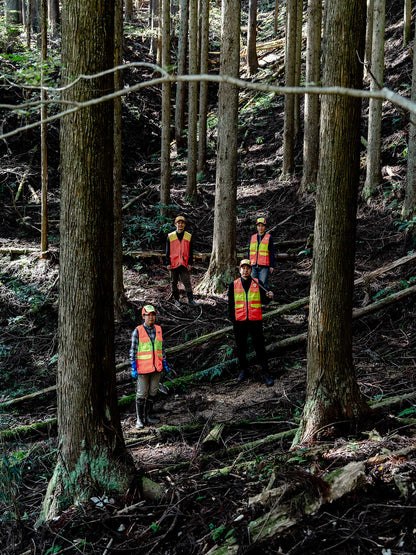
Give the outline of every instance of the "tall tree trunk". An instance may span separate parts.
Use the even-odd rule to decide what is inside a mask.
[[[180,27],[178,41],[178,50],[177,75],[186,75],[186,62],[188,26],[189,16],[189,0],[181,0],[180,7]],[[185,126],[185,112],[186,82],[179,82],[178,81],[176,91],[175,125],[175,137],[177,149],[184,148],[186,145],[186,140],[184,132]]]
[[[161,145],[161,174],[160,193],[161,213],[165,214],[170,203],[170,141],[171,119],[171,86],[170,81],[162,84]],[[162,4],[162,68],[169,72],[170,62],[170,0],[161,0]]]
[[[236,214],[237,170],[238,100],[238,90],[235,86],[220,82],[218,106],[218,141],[213,240],[212,250],[209,267],[198,289],[204,292],[221,292],[226,289],[227,283],[235,279],[236,261]],[[220,74],[238,78],[239,73],[240,27],[240,0],[223,0],[221,16],[222,26],[220,68]]]
[[[295,75],[295,86],[300,86],[301,78],[302,45],[303,40],[303,0],[297,0],[296,41]],[[300,131],[301,124],[300,117],[301,95],[295,95],[294,100],[294,131],[295,133],[294,140],[295,145]]]
[[[296,74],[296,42],[297,20],[297,4],[298,0],[287,0],[286,15],[285,61],[285,86],[290,87],[295,86]],[[282,174],[286,176],[294,171],[294,151],[295,129],[295,96],[292,94],[285,94],[284,122],[283,139],[283,151]]]
[[[123,311],[127,304],[127,300],[124,287],[123,270],[123,229],[122,206],[122,101],[120,96],[114,100],[114,144],[113,183],[114,206],[113,210],[114,216],[114,252],[113,259],[114,263],[113,278],[114,300],[114,314],[116,321],[120,318]],[[114,39],[114,66],[118,66],[122,64],[123,38],[123,0],[115,0],[114,5],[115,12],[114,17],[115,32]],[[123,79],[122,70],[114,72],[114,91],[123,89]]]
[[[359,162],[361,102],[359,98],[332,96],[322,97],[321,124],[321,150],[318,176],[314,236],[314,257],[311,283],[307,362],[307,383],[306,398],[301,429],[301,442],[309,442],[315,439],[320,430],[329,424],[344,420],[358,420],[367,413],[368,408],[360,393],[355,376],[352,353],[352,309],[354,262],[356,233],[356,215],[359,175]],[[362,65],[357,55],[362,59],[364,51],[365,15],[365,0],[334,0],[327,5],[327,18],[325,28],[325,62],[323,70],[323,86],[338,86],[358,89],[362,87]]]
[[[306,94],[305,99],[304,130],[303,159],[303,173],[300,192],[303,193],[309,192],[315,188],[318,169],[319,157],[319,128],[320,104],[318,95]],[[322,20],[322,0],[308,0],[307,38],[306,67],[306,83],[317,85],[320,81],[321,36]]]
[[[411,0],[404,0],[404,19],[403,42],[403,46],[407,46],[410,40],[411,36],[411,21],[412,11]]]
[[[47,147],[47,125],[45,121],[47,117],[46,100],[47,98],[44,80],[44,68],[47,58],[47,0],[42,0],[42,25],[41,68],[41,156],[41,258],[46,260],[48,247],[48,205],[47,201],[48,185],[48,170]]]
[[[278,30],[278,24],[279,6],[279,0],[275,0],[274,20],[274,33],[276,34]]]
[[[416,216],[416,116],[414,113],[410,113],[409,137],[407,161],[407,181],[403,206],[402,211],[402,219],[410,220]],[[412,80],[411,99],[412,101],[416,102],[416,57],[414,54],[413,59]]]
[[[57,383],[59,456],[45,498],[40,521],[54,518],[64,507],[88,500],[93,493],[100,495],[126,491],[132,480],[135,470],[124,444],[118,409],[115,377],[113,294],[113,130],[108,123],[114,119],[114,103],[107,101],[78,111],[61,119],[61,155],[60,284],[58,330],[59,334]],[[62,17],[62,61],[66,84],[79,74],[94,74],[113,67],[114,55],[114,2],[110,0],[74,0],[64,3]],[[82,80],[65,92],[64,100],[80,102],[96,98],[113,91],[114,81],[112,73],[90,80]]]
[[[48,0],[48,16],[50,33],[52,37],[58,37],[58,30],[60,22],[60,17],[59,0]]]
[[[207,152],[207,126],[208,104],[208,84],[205,80],[200,83],[199,110],[199,129],[198,152],[198,157],[197,170],[201,173],[205,173]],[[200,7],[200,40],[201,44],[200,55],[200,70],[201,74],[208,74],[209,44],[209,0],[201,0]]]
[[[189,82],[188,89],[188,152],[186,196],[194,203],[197,197],[197,159],[198,155],[197,134],[198,112],[198,83],[195,81]],[[190,0],[189,7],[189,74],[194,75],[198,73],[198,0]]]
[[[151,36],[149,52],[149,56],[154,59],[159,66],[160,60],[161,56],[160,51],[160,37],[161,37],[159,21],[160,17],[160,0],[150,0],[149,2],[151,25]]]
[[[372,196],[381,181],[381,134],[382,112],[382,101],[380,100],[371,98],[369,102],[368,135],[366,178],[363,190],[363,198],[367,199]],[[383,86],[385,29],[385,0],[374,0],[374,16],[372,45],[371,66],[371,90],[378,90]]]
[[[125,3],[125,7],[124,16],[126,21],[132,21],[133,17],[133,0],[125,0],[124,5]]]
[[[249,0],[248,17],[247,45],[247,62],[249,75],[252,75],[256,73],[258,69],[258,62],[256,42],[257,42],[257,0]]]
[[[367,0],[367,15],[366,28],[365,51],[365,65],[366,71],[371,62],[372,50],[373,31],[374,15],[374,0]],[[365,72],[367,75],[368,71]]]

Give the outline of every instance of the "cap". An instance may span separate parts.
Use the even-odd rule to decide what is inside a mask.
[[[267,225],[266,224],[266,219],[263,217],[258,217],[256,221],[256,225],[259,224]]]
[[[178,221],[182,221],[184,222],[186,221],[184,216],[177,216],[175,219],[174,223],[176,224]]]
[[[144,316],[145,314],[154,313],[156,316],[156,312],[155,308],[151,305],[145,305],[142,309],[142,316]]]
[[[251,268],[251,264],[249,259],[245,259],[241,260],[241,261],[239,265],[240,267],[244,265],[250,266]]]

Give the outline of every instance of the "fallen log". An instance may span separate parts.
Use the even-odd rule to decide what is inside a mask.
[[[188,376],[181,377],[164,384],[168,390],[175,390],[175,382],[178,382],[179,389],[195,380],[199,381],[201,377],[205,377],[215,373],[221,375],[224,370],[229,370],[235,367],[238,363],[238,359],[235,358],[218,365],[195,373]],[[365,307],[353,310],[352,318],[358,318],[378,310],[407,296],[416,293],[416,285],[400,291]],[[188,348],[194,347],[211,339],[215,339],[232,331],[232,325],[222,329],[200,337],[180,345],[166,349],[166,355],[173,354]],[[307,340],[307,331],[298,335],[290,337],[284,339],[266,346],[266,350],[270,353],[280,349],[290,347]],[[18,405],[28,399],[32,400],[50,392],[55,390],[57,386],[51,386],[39,392],[0,403],[0,410]],[[284,305],[264,315],[262,320],[266,320],[274,316],[288,311],[303,305],[309,300],[309,296],[287,305]],[[128,367],[130,362],[121,363],[116,366],[116,372]],[[120,402],[127,398],[129,403],[135,395],[120,399]],[[254,358],[255,354],[251,353],[247,356],[249,361]]]

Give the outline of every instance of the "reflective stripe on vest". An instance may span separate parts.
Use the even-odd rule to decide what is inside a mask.
[[[270,261],[269,248],[270,234],[265,234],[261,241],[258,245],[257,238],[257,234],[253,234],[251,238],[250,245],[250,263],[253,265],[270,266]]]
[[[258,283],[252,279],[250,287],[247,293],[244,289],[242,282],[242,277],[234,281],[234,292],[235,314],[236,321],[243,321],[248,320],[253,321],[262,320],[262,315],[260,290]]]
[[[139,340],[136,359],[137,361],[137,370],[139,374],[147,374],[156,371],[161,372],[163,367],[162,340],[162,331],[160,326],[155,325],[156,335],[154,343],[153,345],[143,325],[137,327],[139,336]]]
[[[170,242],[170,261],[172,268],[176,268],[182,265],[186,267],[188,266],[190,246],[191,234],[185,231],[183,236],[182,241],[179,241],[176,230],[173,232],[169,233],[168,237]]]

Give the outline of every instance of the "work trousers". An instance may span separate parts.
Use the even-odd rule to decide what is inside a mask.
[[[171,276],[171,282],[172,294],[175,299],[179,300],[179,296],[178,281],[182,282],[185,288],[186,293],[192,295],[192,288],[190,276],[190,273],[187,268],[183,266],[178,267],[170,270]]]
[[[247,360],[246,356],[248,348],[248,337],[251,337],[256,353],[257,361],[261,366],[263,372],[268,372],[268,367],[267,356],[265,346],[262,321],[236,321],[234,324],[234,332],[239,363],[241,370],[247,370]]]
[[[155,397],[158,391],[159,384],[161,375],[161,372],[155,371],[154,372],[143,374],[139,374],[137,380],[137,386],[136,399],[146,399],[149,397]]]
[[[269,271],[269,266],[262,266],[254,265],[256,266],[252,266],[252,272],[251,277],[254,278],[259,279],[263,284],[266,289],[267,289],[268,285]]]

